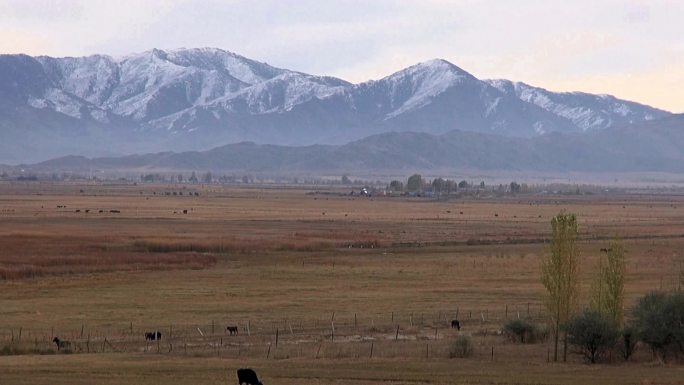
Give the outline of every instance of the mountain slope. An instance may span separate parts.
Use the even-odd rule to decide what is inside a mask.
[[[684,172],[684,115],[676,115],[662,119],[646,122],[639,125],[595,131],[584,134],[574,133],[551,133],[530,138],[508,137],[497,135],[455,130],[441,135],[411,132],[392,132],[375,135],[343,145],[319,145],[296,147],[257,144],[248,142],[222,146],[203,152],[162,153],[113,158],[66,157],[24,167],[36,171],[133,170],[137,171],[170,170],[232,172],[250,172],[280,174],[346,172],[402,172],[470,169],[485,170],[549,171],[620,172],[649,171]]]
[[[597,130],[665,117],[670,114],[665,111],[655,109],[633,102],[621,100],[609,95],[596,95],[579,92],[552,92],[545,89],[528,85],[524,83],[498,79],[499,80],[484,80],[506,94],[516,96],[521,100],[538,106],[556,115],[567,119],[584,131]]]
[[[482,81],[455,65],[439,59],[417,64],[381,79],[354,85],[332,77],[316,76],[274,67],[230,52],[212,48],[165,50],[157,49],[116,59],[103,55],[75,58],[30,57],[23,55],[0,55],[0,128],[4,143],[0,147],[0,162],[34,161],[67,154],[96,155],[165,151],[202,150],[221,144],[246,141],[285,145],[338,144],[389,131],[416,131],[439,135],[455,129],[515,137],[534,137],[547,132],[573,133],[605,129],[667,116],[668,112],[611,97],[577,93],[552,93],[543,89],[503,80]]]

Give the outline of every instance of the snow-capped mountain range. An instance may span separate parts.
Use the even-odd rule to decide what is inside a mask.
[[[388,131],[413,131],[439,135],[455,129],[513,137],[534,137],[549,132],[580,133],[667,117],[669,112],[610,96],[581,93],[557,93],[509,80],[480,80],[449,62],[437,59],[415,65],[378,80],[354,84],[332,77],[316,76],[274,67],[217,48],[156,50],[119,58],[100,55],[77,58],[32,57],[24,55],[0,55],[0,161],[9,162],[41,160],[66,154],[107,155],[168,150],[197,150],[243,141],[284,145],[339,144]]]

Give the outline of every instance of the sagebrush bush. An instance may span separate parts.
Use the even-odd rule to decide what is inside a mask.
[[[461,335],[449,344],[449,358],[463,358],[472,356],[473,352],[473,346],[471,336]]]
[[[525,319],[514,319],[507,322],[504,326],[504,331],[509,337],[517,342],[524,343],[530,343],[530,344],[538,342],[544,339],[544,328],[541,327]]]
[[[641,298],[633,311],[633,319],[630,326],[638,339],[649,345],[654,351],[659,353],[663,360],[667,360],[668,353],[684,354],[684,292],[667,293],[653,292]]]
[[[596,311],[590,310],[586,310],[575,316],[565,325],[568,335],[568,342],[573,345],[578,349],[578,353],[582,354],[589,363],[595,363],[603,357],[609,350],[615,346],[619,336],[619,331],[615,322],[609,317]]]

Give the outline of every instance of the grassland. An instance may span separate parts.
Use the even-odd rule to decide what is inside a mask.
[[[234,369],[245,365],[255,368],[267,384],[491,383],[578,384],[588,383],[643,384],[684,383],[684,366],[654,362],[647,348],[640,349],[634,362],[587,366],[574,354],[566,365],[547,363],[548,343],[517,345],[498,334],[505,320],[521,316],[543,322],[545,315],[540,304],[539,257],[546,252],[550,218],[561,210],[577,213],[580,219],[583,289],[586,294],[598,252],[614,235],[623,238],[629,250],[627,293],[628,306],[651,289],[676,287],[684,233],[684,198],[674,194],[566,196],[542,195],[438,201],[409,198],[360,198],[329,191],[316,193],[305,189],[192,187],[165,185],[127,186],[48,184],[0,184],[0,347],[13,347],[20,355],[0,356],[0,384],[196,384],[233,383]],[[472,336],[476,354],[469,358],[448,358],[449,345],[459,333]],[[73,354],[54,354],[53,335],[74,342]],[[162,342],[145,342],[143,332],[160,329],[164,334]],[[449,328],[448,321],[456,316],[463,322],[461,332]],[[226,325],[239,325],[239,336],[226,335]]]

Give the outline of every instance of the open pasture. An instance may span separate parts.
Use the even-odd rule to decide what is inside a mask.
[[[548,342],[518,346],[499,334],[505,319],[528,317],[540,322],[546,318],[540,302],[543,288],[539,280],[539,256],[546,252],[550,218],[562,209],[578,214],[581,236],[583,291],[586,295],[599,250],[615,235],[623,238],[630,252],[626,290],[628,304],[651,289],[676,287],[684,238],[684,198],[676,195],[609,195],[575,196],[530,195],[458,199],[441,201],[416,198],[352,197],[344,190],[319,191],[293,188],[224,188],[215,186],[131,185],[84,185],[31,183],[0,185],[0,345],[25,353],[50,353],[56,346],[50,342],[55,335],[74,343],[72,354],[24,354],[0,357],[0,384],[128,384],[233,384],[235,367],[253,366],[267,384],[492,383],[682,383],[682,365],[653,363],[647,348],[640,349],[634,362],[587,366],[575,355],[568,364],[547,364]],[[475,354],[469,358],[449,358],[449,345],[459,335],[471,335]],[[158,330],[163,333],[162,341],[146,341],[143,333]],[[449,320],[459,318],[463,330],[450,329]],[[224,328],[238,325],[239,334],[230,336]]]

